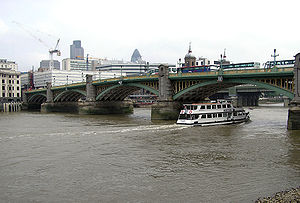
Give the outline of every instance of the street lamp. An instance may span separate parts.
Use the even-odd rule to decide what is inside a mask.
[[[274,49],[274,55],[272,55],[270,56],[274,58],[274,66],[273,66],[275,69],[276,61],[276,57],[280,55],[278,53],[276,56],[276,49]]]

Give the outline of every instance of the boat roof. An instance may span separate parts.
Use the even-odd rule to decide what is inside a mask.
[[[216,101],[204,101],[200,103],[185,104],[182,105],[205,105],[220,104],[231,104],[231,101],[227,100],[218,100]]]

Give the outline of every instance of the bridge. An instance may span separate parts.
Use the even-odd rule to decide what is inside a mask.
[[[86,82],[52,87],[51,83],[47,83],[47,88],[28,91],[24,92],[23,96],[24,106],[30,109],[40,107],[42,112],[77,112],[83,114],[102,114],[129,113],[133,112],[132,103],[125,99],[134,92],[140,89],[144,89],[158,96],[158,102],[151,108],[151,119],[176,119],[182,103],[186,103],[200,101],[216,93],[220,90],[244,84],[251,84],[258,87],[271,90],[285,96],[291,100],[295,99],[294,93],[298,86],[295,82],[294,73],[297,69],[297,60],[295,66],[286,68],[261,69],[218,71],[170,74],[166,65],[160,65],[158,75],[149,75],[115,78],[93,81],[92,76],[87,75]],[[300,53],[296,55],[300,57]]]

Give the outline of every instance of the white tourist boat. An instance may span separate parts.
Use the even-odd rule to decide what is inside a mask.
[[[213,101],[201,103],[191,104],[183,104],[183,110],[180,111],[179,117],[176,124],[197,125],[204,126],[213,125],[230,124],[246,122],[250,119],[249,112],[245,112],[244,108],[235,108],[230,101],[223,100]]]

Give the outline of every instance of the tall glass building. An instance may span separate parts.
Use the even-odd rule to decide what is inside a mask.
[[[81,48],[81,40],[74,40],[72,45],[70,45],[70,58],[73,59],[84,59],[84,50],[82,46]]]

